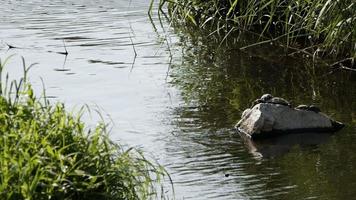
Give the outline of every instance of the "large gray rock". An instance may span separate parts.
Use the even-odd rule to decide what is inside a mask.
[[[242,119],[238,122],[236,126],[239,131],[246,134],[250,136],[257,137],[271,133],[306,132],[304,131],[327,132],[332,132],[342,128],[343,126],[342,124],[333,120],[326,115],[320,112],[316,112],[312,110],[308,110],[293,108],[289,106],[284,105],[280,104],[268,103],[258,103],[251,108],[244,111],[242,115]]]

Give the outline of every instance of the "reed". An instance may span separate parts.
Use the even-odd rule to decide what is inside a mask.
[[[9,81],[9,76],[3,71],[6,61],[0,61],[0,87],[0,199],[8,200],[55,199],[102,199],[106,200],[113,199],[148,199],[157,197],[156,190],[166,173],[162,167],[157,164],[151,162],[144,157],[141,151],[131,148],[125,149],[117,143],[113,143],[108,137],[107,125],[102,122],[94,128],[88,129],[81,119],[84,109],[76,114],[68,113],[62,103],[52,104],[48,100],[36,97],[30,84],[27,80],[28,67],[23,64],[24,74],[20,80]]]
[[[172,20],[184,24],[188,23],[206,29],[210,29],[215,33],[228,35],[236,30],[240,32],[245,31],[253,32],[259,35],[260,40],[265,41],[281,42],[286,47],[290,47],[303,49],[319,57],[329,56],[333,57],[356,58],[356,5],[355,1],[351,0],[331,1],[333,0],[317,0],[313,1],[305,0],[202,0],[159,0],[159,6],[166,5]]]

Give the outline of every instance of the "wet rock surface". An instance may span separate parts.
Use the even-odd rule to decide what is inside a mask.
[[[262,99],[267,95],[263,95],[260,101],[251,108],[247,109],[243,112],[241,120],[237,123],[236,127],[238,131],[255,138],[279,134],[311,131],[316,132],[333,132],[342,128],[343,124],[332,119],[320,111],[320,109],[315,106],[306,106],[304,105],[293,108],[290,104],[265,101]],[[272,97],[278,99],[283,99],[276,97]]]

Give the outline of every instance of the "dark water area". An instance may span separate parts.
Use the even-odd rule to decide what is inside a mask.
[[[143,0],[121,1],[64,1],[2,1],[0,17],[0,55],[2,59],[15,53],[26,57],[27,63],[40,63],[31,70],[30,78],[39,94],[42,86],[39,77],[43,78],[49,95],[53,100],[65,102],[69,110],[84,104],[99,107],[113,122],[111,138],[116,141],[143,149],[147,154],[164,166],[171,175],[174,183],[176,199],[353,199],[356,194],[356,144],[356,75],[346,71],[333,71],[321,63],[313,63],[310,58],[299,56],[286,56],[284,51],[273,44],[238,50],[244,43],[234,44],[234,36],[220,45],[219,37],[194,28],[190,29],[170,24],[163,16],[154,15],[151,21],[147,16],[148,2]],[[316,104],[324,112],[347,126],[336,134],[316,134],[294,135],[263,141],[247,142],[237,134],[233,128],[244,109],[250,106],[250,102],[265,93],[269,93],[291,100],[293,104]],[[14,57],[6,69],[15,76],[22,73],[19,59]],[[69,52],[68,56],[56,53],[64,51],[63,39]],[[6,43],[20,48],[9,49]],[[167,195],[171,193],[167,185]]]
[[[248,45],[243,43],[234,44],[233,37],[224,44],[219,46],[221,38],[212,36],[208,37],[206,32],[187,29],[182,29],[178,27],[177,32],[181,35],[182,57],[180,62],[174,64],[171,71],[172,83],[180,89],[183,98],[189,106],[177,108],[174,112],[177,116],[178,138],[191,141],[203,146],[205,150],[196,156],[195,160],[210,155],[212,150],[217,155],[230,155],[219,157],[228,160],[215,165],[230,176],[227,179],[218,183],[230,186],[225,198],[231,198],[230,194],[241,194],[231,197],[245,199],[352,199],[356,193],[355,186],[356,175],[353,173],[356,160],[354,155],[356,134],[356,75],[345,71],[334,71],[320,63],[313,63],[311,58],[299,56],[285,56],[287,52],[273,44],[259,46],[242,51],[238,50],[240,46]],[[239,118],[243,110],[251,105],[252,101],[265,93],[269,93],[289,99],[293,105],[306,104],[313,104],[319,106],[323,112],[346,124],[343,130],[335,134],[324,134],[310,133],[290,135],[271,139],[253,142],[249,141],[241,142],[241,139],[233,136],[230,129]],[[200,162],[197,168],[204,167],[211,160],[207,159]],[[240,148],[244,145],[253,157],[246,155],[246,151]]]

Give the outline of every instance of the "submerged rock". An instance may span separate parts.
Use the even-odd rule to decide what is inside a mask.
[[[315,106],[306,106],[304,105],[293,108],[288,104],[283,104],[265,101],[255,105],[251,108],[245,110],[242,115],[242,119],[237,123],[236,127],[239,131],[255,138],[258,137],[262,137],[275,134],[302,132],[312,131],[315,132],[333,132],[339,130],[345,125],[332,119],[320,111],[320,109]],[[273,97],[274,98],[282,99],[283,98]]]

